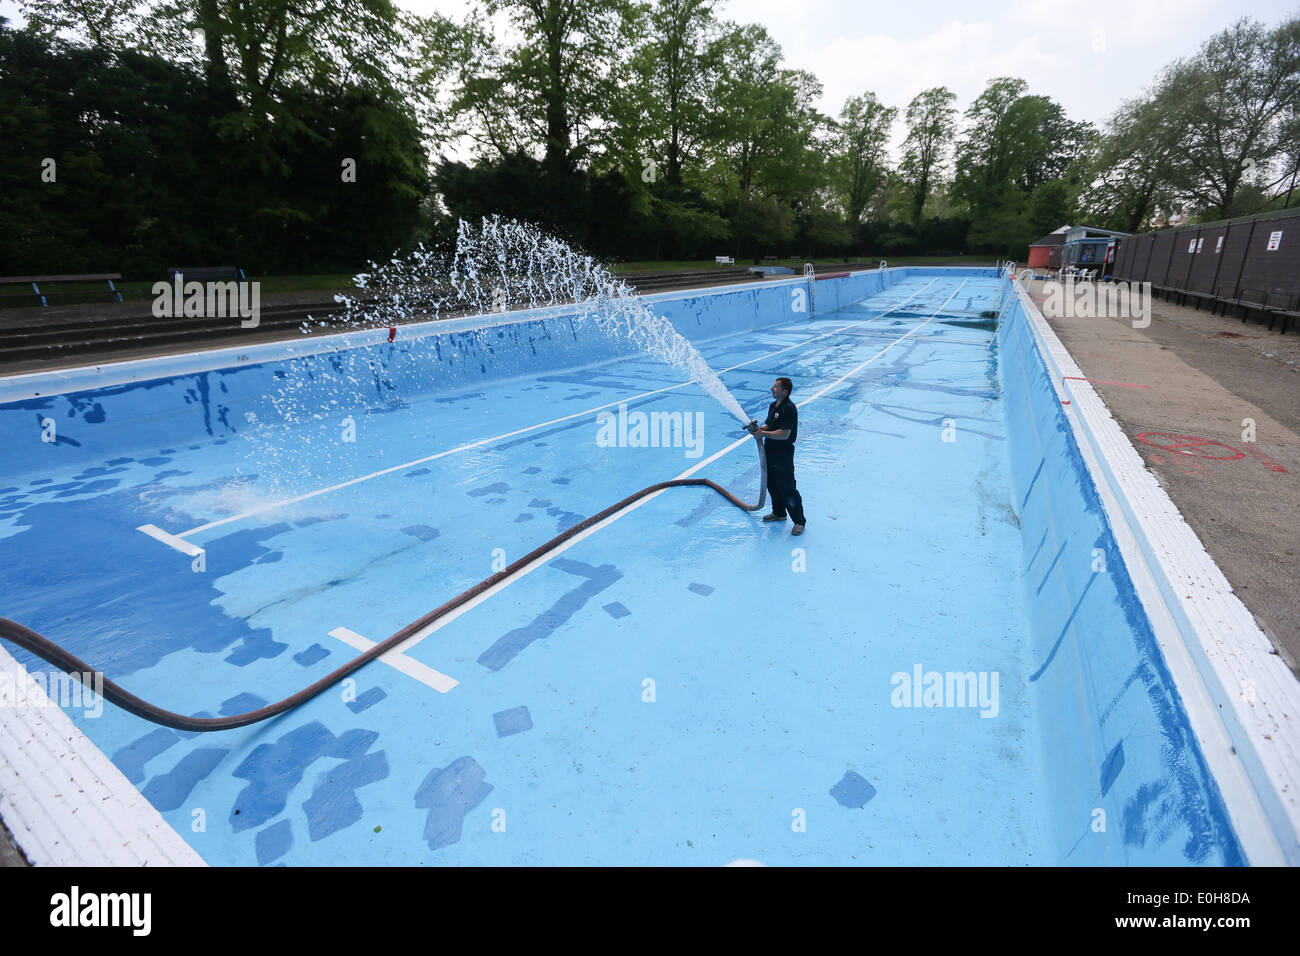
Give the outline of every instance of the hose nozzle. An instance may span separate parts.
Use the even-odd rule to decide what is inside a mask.
[[[750,433],[751,435],[756,433],[759,427],[759,423],[755,420],[751,420],[748,425],[744,426],[744,430]]]

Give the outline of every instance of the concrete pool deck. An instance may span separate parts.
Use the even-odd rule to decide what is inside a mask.
[[[1264,325],[1156,300],[1149,328],[1134,328],[1130,319],[1059,317],[1043,314],[1093,385],[1135,449],[1188,522],[1294,674],[1300,674],[1300,444],[1300,336],[1269,332]],[[1037,282],[1030,295],[1042,310],[1047,283]],[[1243,440],[1247,419],[1254,422],[1254,441]]]

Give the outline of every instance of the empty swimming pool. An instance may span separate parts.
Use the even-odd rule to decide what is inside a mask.
[[[243,729],[200,735],[157,727],[114,708],[69,707],[66,712],[208,864],[706,864],[752,859],[771,864],[1235,864],[1247,861],[1042,369],[1023,316],[1009,306],[1008,281],[990,270],[911,269],[654,298],[750,413],[762,421],[774,376],[791,377],[800,419],[795,468],[809,519],[805,536],[740,511],[706,488],[670,488],[617,515],[292,713]],[[14,381],[0,410],[0,436],[8,452],[0,489],[0,612],[54,639],[144,699],[185,714],[237,714],[289,695],[554,535],[641,487],[677,476],[706,476],[752,499],[759,483],[754,447],[731,414],[670,366],[583,335],[560,311],[405,329],[392,344],[357,334],[322,344],[122,364],[109,386],[85,372]],[[17,652],[34,675],[50,666]]]

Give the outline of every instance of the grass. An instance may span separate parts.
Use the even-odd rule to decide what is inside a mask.
[[[994,265],[994,257],[962,255],[952,256],[935,256],[883,257],[877,254],[858,256],[849,256],[847,264],[844,257],[825,257],[809,260],[801,258],[763,259],[761,265],[776,265],[800,269],[807,260],[820,265],[866,264],[874,267],[882,258],[886,258],[890,265]],[[637,273],[675,269],[704,270],[718,268],[713,260],[662,260],[613,263],[609,268],[620,273]],[[736,267],[748,267],[754,265],[753,258],[737,258]]]
[[[328,293],[354,288],[352,273],[337,274],[302,274],[248,277],[259,282],[262,295],[311,292]],[[42,283],[41,289],[53,305],[74,302],[106,302],[111,300],[107,282]],[[719,268],[713,260],[660,260],[612,263],[609,267],[618,273],[639,273],[669,270],[706,270]],[[889,265],[993,265],[993,257],[959,255],[955,256],[918,256],[889,258]],[[38,305],[29,285],[0,286],[0,307]],[[125,281],[114,284],[125,300],[138,301],[152,299],[154,281]],[[773,260],[764,259],[762,264],[791,267],[799,271],[806,260],[799,257]],[[849,257],[849,263],[876,265],[881,257],[877,255]],[[819,265],[844,265],[844,257],[826,257],[810,260]],[[736,267],[749,267],[753,260],[737,258]]]
[[[308,292],[332,293],[337,291],[354,288],[354,273],[320,275],[302,274],[275,276],[248,276],[260,282],[260,295]],[[52,305],[78,301],[93,302],[112,302],[111,293],[107,281],[95,282],[40,283],[40,289]],[[27,306],[40,305],[29,283],[0,286],[0,305]],[[149,281],[117,281],[113,284],[126,301],[148,300],[154,298],[153,287],[157,280]]]
[[[637,273],[668,270],[706,270],[719,268],[714,260],[685,261],[681,260],[659,260],[661,261],[617,262],[608,265],[611,270],[621,273]],[[809,260],[800,258],[778,259],[774,260],[764,259],[760,264],[769,266],[775,265],[800,269],[805,262],[811,261],[817,264],[843,264],[843,257],[829,257]],[[849,257],[849,263],[858,262],[874,265],[878,260],[872,257]],[[736,257],[735,267],[749,267],[754,265],[753,259]]]

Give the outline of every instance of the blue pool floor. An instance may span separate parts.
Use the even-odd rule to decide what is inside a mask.
[[[762,420],[774,376],[791,376],[801,410],[796,472],[808,515],[807,534],[791,538],[788,524],[764,525],[706,489],[672,489],[614,521],[404,650],[405,670],[380,661],[293,713],[243,730],[204,735],[177,734],[110,708],[99,719],[71,715],[210,864],[721,864],[741,857],[778,864],[1015,864],[1056,862],[1045,840],[1042,768],[1028,688],[1029,656],[1020,537],[1011,498],[992,323],[979,317],[1001,299],[998,280],[912,278],[842,311],[703,343],[706,360],[725,382],[748,412]],[[683,381],[677,370],[641,357],[450,393],[431,389],[380,415],[343,407],[327,421],[216,442],[125,451],[92,469],[13,476],[0,491],[0,581],[10,616],[61,642],[140,696],[183,713],[238,713],[296,692],[357,653],[331,632],[342,627],[377,642],[567,527],[637,489],[688,470],[740,438],[739,423],[693,384],[633,401],[630,409],[703,414],[703,448],[599,447],[596,412],[522,430]],[[896,707],[895,674],[922,671],[998,673],[998,707]],[[752,499],[759,474],[751,442],[698,471]],[[512,431],[518,433],[267,511],[268,504]],[[187,537],[205,549],[206,568],[134,529],[148,523],[177,534],[222,521]],[[885,350],[843,383],[804,406],[820,389]],[[459,683],[444,693],[428,684],[429,668]],[[339,420],[351,412],[356,442],[338,441]]]

